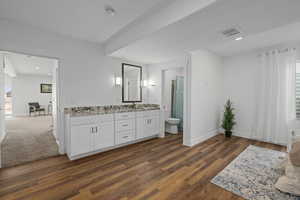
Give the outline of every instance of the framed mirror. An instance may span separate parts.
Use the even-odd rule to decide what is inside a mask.
[[[122,64],[122,101],[123,103],[127,103],[142,102],[142,88],[141,84],[142,80],[142,68],[143,67],[134,65],[123,63]]]

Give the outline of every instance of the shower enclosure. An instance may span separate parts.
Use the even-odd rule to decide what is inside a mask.
[[[172,91],[171,96],[172,94],[171,105],[171,117],[180,119],[179,130],[182,131],[183,131],[183,108],[184,90],[184,77],[182,76],[176,76],[176,80],[172,80]]]

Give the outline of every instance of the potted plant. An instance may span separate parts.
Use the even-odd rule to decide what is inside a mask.
[[[222,125],[222,127],[225,131],[225,136],[227,137],[231,137],[233,128],[236,123],[235,120],[235,116],[233,112],[234,110],[232,102],[229,100],[227,100],[227,101],[224,107],[225,107],[223,118]]]

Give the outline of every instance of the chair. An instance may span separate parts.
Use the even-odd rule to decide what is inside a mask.
[[[29,108],[29,114],[31,117],[31,113],[36,113],[38,112],[40,116],[40,112],[44,112],[44,116],[46,114],[45,109],[46,108],[42,108],[39,104],[38,102],[30,102],[29,104],[28,102]]]

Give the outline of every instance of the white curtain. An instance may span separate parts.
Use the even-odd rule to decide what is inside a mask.
[[[286,49],[284,50],[275,50],[261,54],[259,57],[261,65],[260,66],[260,74],[258,85],[258,98],[256,116],[256,121],[253,133],[253,138],[264,141],[273,143],[286,145],[288,141],[288,122],[296,118],[295,112],[295,84],[296,62],[296,49]]]

